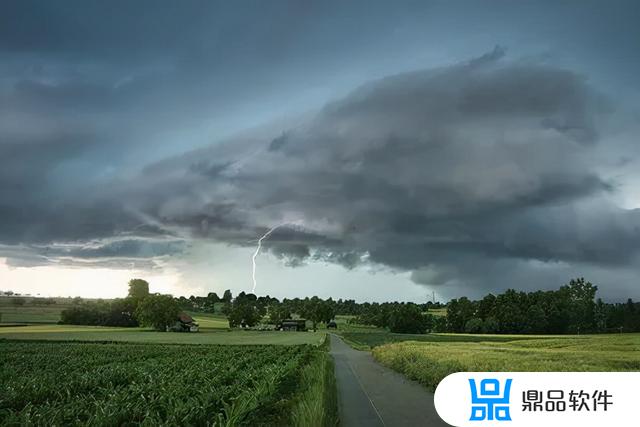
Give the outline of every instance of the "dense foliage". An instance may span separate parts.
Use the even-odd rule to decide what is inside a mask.
[[[150,326],[159,331],[164,331],[169,327],[174,325],[180,313],[180,309],[174,298],[170,295],[153,294],[146,297],[140,301],[136,308],[135,315],[142,326]]]
[[[441,332],[529,334],[575,334],[601,332],[629,332],[640,331],[640,305],[629,300],[626,304],[607,304],[600,300],[595,300],[597,287],[581,278],[571,281],[566,285],[555,291],[518,292],[514,290],[509,290],[496,296],[490,294],[478,301],[472,301],[465,297],[451,300],[447,306],[446,324],[441,326]]]
[[[312,386],[301,379],[301,370],[317,357],[319,350],[312,346],[241,346],[118,344],[54,342],[14,342],[0,341],[0,425],[137,425],[144,421],[146,425],[290,425],[292,413],[304,418],[305,407],[314,404],[298,402],[298,392]],[[307,382],[318,382],[312,374]],[[326,375],[321,368],[317,375]]]
[[[228,320],[231,327],[235,327],[239,326],[246,327],[252,327],[259,323],[266,311],[264,306],[258,304],[257,297],[253,294],[246,294],[243,292],[238,295],[232,303],[227,303],[229,305],[226,310]]]
[[[140,302],[150,294],[149,289],[149,283],[142,279],[131,279],[128,283],[129,288],[128,293],[128,297],[132,299],[136,304]]]
[[[65,324],[103,326],[119,326],[123,327],[134,326],[138,326],[138,322],[134,316],[135,305],[131,299],[117,299],[110,301],[82,302],[75,302],[74,305],[61,311],[61,316],[60,323]]]
[[[327,323],[337,315],[355,315],[354,322],[388,329],[400,333],[431,332],[525,334],[573,334],[611,332],[629,332],[640,331],[640,304],[629,299],[626,303],[606,303],[596,297],[597,287],[580,277],[554,291],[521,292],[511,289],[499,295],[489,294],[477,302],[465,297],[453,299],[446,304],[431,302],[420,304],[400,302],[370,303],[358,303],[353,300],[310,298],[278,299],[268,296],[241,293],[234,298],[228,289],[220,299],[213,291],[205,297],[173,298],[180,309],[210,312],[221,312],[227,316],[231,326],[253,326],[264,321],[275,325],[294,314],[309,320],[315,325],[321,322]],[[79,302],[63,316],[63,323],[121,326],[137,325],[135,306],[148,297],[148,284],[139,278],[130,281],[130,293],[126,300],[133,300],[134,309],[118,310],[120,302],[111,307],[106,303],[87,304]],[[446,308],[446,316],[432,316],[428,311]]]
[[[394,308],[389,315],[389,328],[391,332],[398,333],[404,333],[421,334],[431,330],[433,322],[433,316],[422,313],[422,310],[416,304],[405,304],[394,307]]]

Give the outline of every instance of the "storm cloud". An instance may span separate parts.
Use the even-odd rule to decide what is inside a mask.
[[[466,35],[448,43],[458,52],[455,58],[427,57],[426,42],[450,30],[440,5],[406,3],[389,14],[384,4],[352,2],[337,13],[329,6],[281,2],[272,7],[237,8],[194,2],[188,7],[141,2],[123,8],[82,1],[61,7],[10,1],[0,27],[0,177],[0,254],[10,266],[60,265],[90,267],[159,269],[171,257],[189,259],[195,242],[213,242],[248,248],[269,228],[278,226],[263,246],[292,269],[314,263],[339,264],[347,270],[363,267],[407,274],[414,283],[442,289],[451,294],[518,288],[554,287],[578,271],[608,283],[623,278],[625,289],[631,289],[629,272],[640,266],[640,210],[637,203],[619,203],[626,195],[633,201],[638,153],[634,140],[639,124],[616,85],[578,64],[486,43],[469,54]],[[356,35],[353,29],[365,4],[372,10]],[[625,41],[609,37],[607,44],[626,49]],[[488,18],[476,10],[478,21],[467,20],[470,28]],[[613,9],[605,15],[612,23],[619,13]],[[616,52],[601,50],[602,59]],[[529,23],[537,32],[543,23]]]
[[[162,223],[190,228],[194,236],[241,245],[273,225],[283,224],[264,246],[294,265],[313,260],[331,261],[352,268],[362,263],[373,263],[404,271],[412,271],[415,282],[436,284],[473,274],[476,281],[488,264],[506,260],[621,265],[633,263],[640,248],[640,210],[622,210],[606,200],[616,189],[616,183],[602,177],[595,171],[591,153],[600,141],[598,123],[608,120],[608,102],[578,73],[535,63],[506,60],[500,47],[485,55],[450,67],[401,74],[374,81],[325,106],[312,119],[273,136],[261,136],[215,145],[148,167],[139,177],[130,203]]]

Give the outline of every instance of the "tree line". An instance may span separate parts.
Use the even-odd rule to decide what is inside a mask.
[[[554,291],[519,292],[512,289],[497,295],[489,294],[477,301],[472,301],[465,297],[451,300],[447,305],[446,322],[443,326],[447,332],[522,334],[571,334],[617,332],[640,332],[640,303],[635,303],[630,299],[625,303],[605,303],[600,299],[595,299],[598,287],[582,278],[572,279],[568,284]]]
[[[157,330],[164,331],[169,326],[173,325],[181,311],[178,302],[171,295],[151,294],[149,290],[149,283],[142,279],[133,279],[129,281],[129,290],[126,298],[120,298],[109,301],[84,301],[75,298],[72,306],[62,311],[60,323],[65,324],[130,327],[143,326],[150,326]]]
[[[446,304],[435,302],[419,304],[409,302],[359,303],[354,300],[311,298],[278,299],[270,296],[258,296],[242,292],[235,297],[229,289],[220,297],[213,291],[206,296],[174,297],[168,295],[150,294],[148,282],[136,278],[129,282],[129,293],[126,298],[109,301],[78,302],[62,312],[61,323],[108,326],[151,326],[161,331],[173,324],[181,311],[221,312],[227,317],[230,327],[252,327],[262,323],[278,324],[295,314],[312,322],[314,330],[319,323],[328,323],[338,315],[353,315],[351,322],[383,328],[400,333],[451,332],[456,333],[533,334],[571,334],[617,332],[640,332],[640,304],[629,299],[626,303],[605,303],[600,299],[596,299],[597,287],[583,278],[578,278],[554,291],[523,292],[510,289],[498,295],[489,294],[479,300],[473,301],[466,297],[453,299]],[[434,316],[431,310],[446,308],[446,315]]]

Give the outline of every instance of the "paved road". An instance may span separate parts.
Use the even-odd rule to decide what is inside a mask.
[[[433,404],[433,395],[420,385],[377,363],[369,352],[354,350],[335,335],[331,335],[331,353],[334,358],[338,392],[339,413],[342,427],[371,426],[384,426],[388,427],[403,426],[449,426],[438,417]]]

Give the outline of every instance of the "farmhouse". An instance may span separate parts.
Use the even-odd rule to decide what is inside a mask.
[[[178,317],[177,321],[172,327],[168,327],[168,331],[179,332],[199,332],[199,326],[194,320],[191,316],[185,313],[181,313]]]
[[[306,331],[306,319],[284,319],[277,328],[278,330],[287,331]]]

